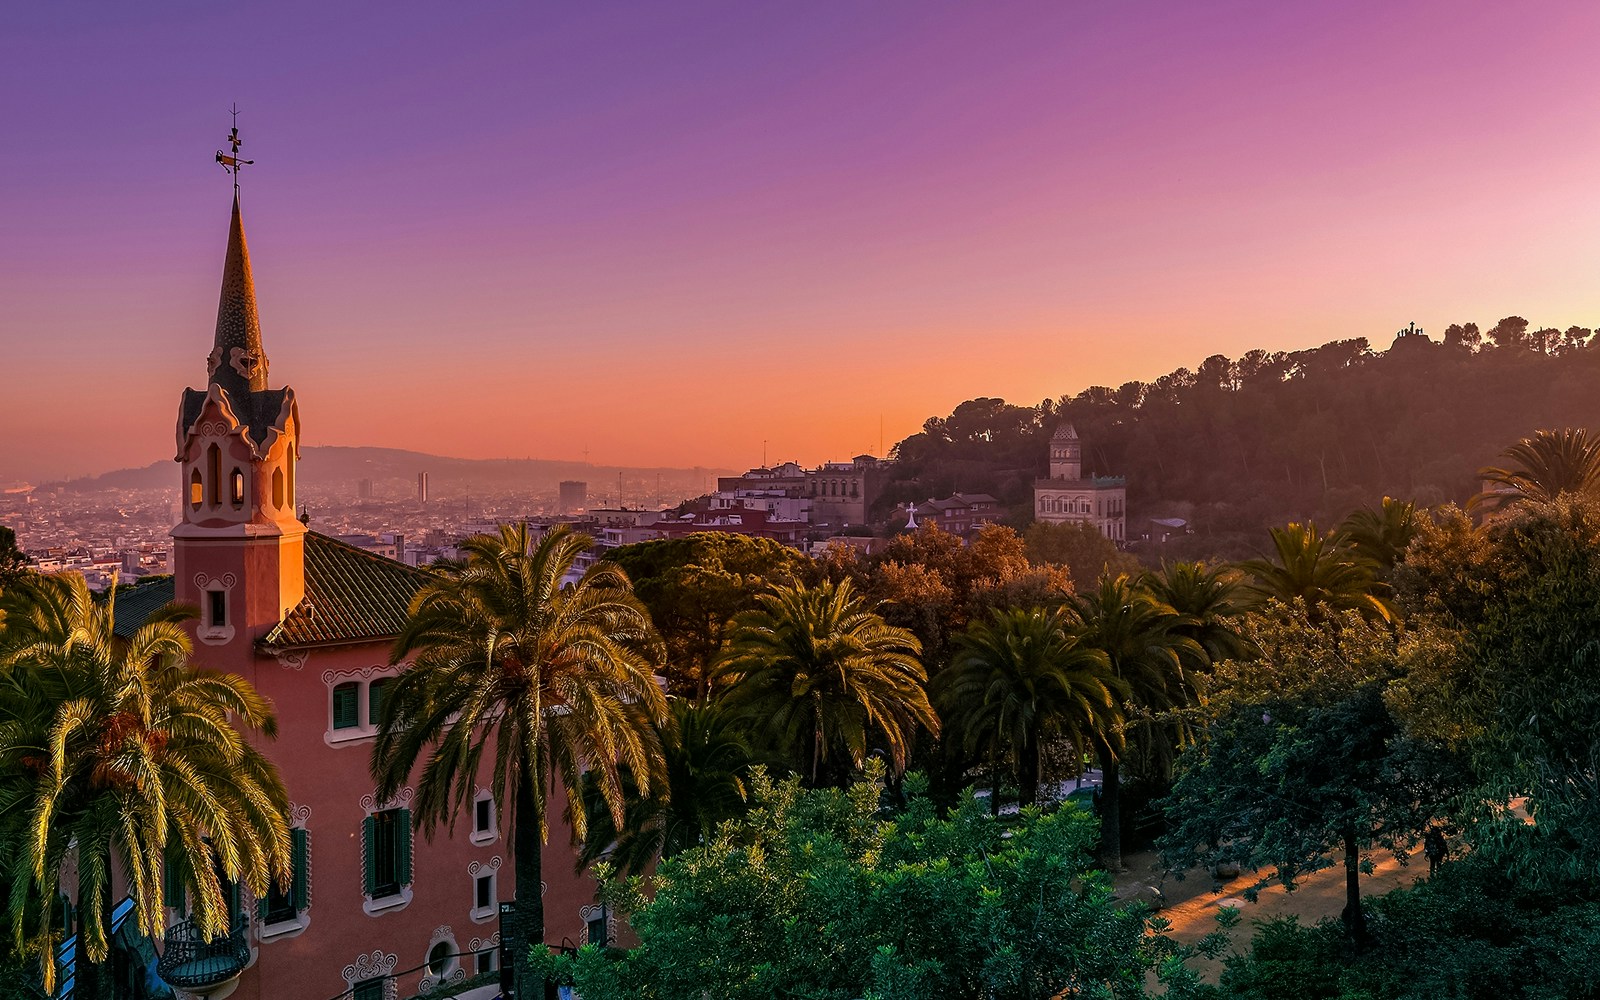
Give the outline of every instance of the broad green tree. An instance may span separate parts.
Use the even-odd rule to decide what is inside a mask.
[[[1022,805],[1033,805],[1037,800],[1043,746],[1055,740],[1067,740],[1080,756],[1086,749],[1102,753],[1121,722],[1120,704],[1129,690],[1112,672],[1105,652],[1079,643],[1077,619],[1068,612],[1037,609],[995,610],[988,621],[974,623],[957,638],[957,651],[950,667],[940,676],[936,691],[948,739],[960,739],[969,754],[986,745],[993,761],[996,778],[990,809],[998,810],[1000,761],[1008,757],[1015,759]]]
[[[1104,654],[1112,674],[1126,694],[1123,710],[1126,717],[1140,712],[1149,722],[1142,727],[1145,738],[1166,738],[1159,730],[1177,724],[1173,715],[1189,705],[1196,695],[1195,673],[1209,664],[1203,647],[1183,630],[1194,622],[1137,585],[1128,576],[1106,574],[1095,589],[1074,599],[1074,606],[1082,623],[1081,643]],[[1121,805],[1120,768],[1123,739],[1110,742],[1102,752],[1102,856],[1109,868],[1121,871]]]
[[[812,785],[820,783],[824,765],[842,754],[859,770],[874,743],[888,753],[896,773],[902,771],[919,728],[937,736],[940,724],[925,694],[926,675],[918,659],[919,643],[909,631],[886,624],[873,607],[847,581],[780,587],[760,597],[758,608],[739,616],[716,674],[726,707],[774,735]]]
[[[548,792],[559,785],[577,838],[586,834],[580,776],[591,773],[618,826],[624,821],[623,771],[631,773],[641,795],[649,796],[661,765],[656,729],[666,719],[666,699],[653,680],[660,650],[646,611],[633,595],[626,575],[616,563],[599,561],[572,585],[562,581],[592,540],[561,526],[532,543],[523,524],[466,540],[464,562],[455,573],[430,583],[417,595],[392,654],[392,662],[411,661],[386,698],[370,764],[380,799],[416,780],[415,820],[428,836],[469,812],[475,783],[488,784],[513,831],[518,932],[530,947],[543,946],[542,845],[547,836]],[[529,949],[515,949],[523,962]]]
[[[1360,898],[1360,875],[1375,850],[1404,857],[1462,787],[1462,773],[1443,748],[1413,737],[1387,704],[1387,687],[1404,673],[1411,645],[1432,641],[1425,634],[1403,635],[1352,610],[1313,619],[1303,604],[1274,603],[1248,618],[1247,632],[1260,652],[1259,659],[1225,663],[1217,677],[1201,738],[1184,753],[1166,810],[1172,827],[1161,843],[1168,863],[1180,871],[1199,864],[1235,863],[1266,872],[1257,886],[1276,880],[1291,888],[1301,876],[1330,866],[1341,852],[1346,878],[1345,928],[1354,940],[1366,939],[1366,921]]]
[[[193,610],[174,604],[151,615],[125,642],[114,634],[113,601],[97,602],[80,575],[74,574],[18,580],[0,598],[0,839],[11,863],[8,907],[15,937],[44,943],[63,859],[75,849],[81,944],[75,997],[108,996],[109,924],[114,866],[126,878],[138,929],[156,938],[163,933],[163,865],[177,866],[166,878],[189,889],[193,923],[209,937],[229,932],[232,913],[221,880],[244,885],[260,897],[289,870],[288,799],[276,769],[246,735],[276,736],[272,706],[238,675],[194,668],[188,661],[190,642],[181,624]],[[30,930],[22,925],[31,901],[41,923]],[[52,961],[42,963],[47,987],[55,974]]]
[[[1137,569],[1138,561],[1128,554],[1121,551],[1091,523],[1086,521],[1057,524],[1037,521],[1027,527],[1023,535],[1028,558],[1036,563],[1066,566],[1075,587],[1080,590],[1091,589],[1105,571],[1128,572]]]
[[[865,779],[844,790],[804,790],[797,778],[776,784],[762,775],[752,783],[753,809],[706,844],[663,861],[654,878],[605,888],[606,898],[629,917],[641,943],[619,958],[588,946],[566,965],[585,1000],[676,1000],[688,997],[749,1000],[802,996],[814,1000],[966,1000],[1042,1000],[1079,995],[1124,1000],[1139,998],[1161,941],[1147,936],[1142,913],[1115,905],[1105,873],[1090,871],[1093,821],[1072,807],[1045,816],[1028,809],[1014,826],[997,822],[970,796],[945,819],[921,793],[927,783],[915,774],[905,780],[912,804],[891,822],[882,817],[882,768],[874,762]]]

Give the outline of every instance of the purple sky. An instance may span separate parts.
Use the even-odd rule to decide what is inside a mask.
[[[168,456],[179,389],[203,381],[227,225],[228,180],[212,161],[236,100],[248,157],[243,200],[273,381],[297,388],[309,444],[382,444],[466,456],[588,457],[602,463],[746,466],[761,458],[839,459],[892,442],[968,397],[997,394],[1021,403],[1197,364],[1204,356],[1366,335],[1383,347],[1396,328],[1523,315],[1540,325],[1600,324],[1600,206],[1593,192],[1600,155],[1600,6],[1355,3],[848,3],[440,4],[7,4],[0,13],[0,372],[0,483],[104,470]]]

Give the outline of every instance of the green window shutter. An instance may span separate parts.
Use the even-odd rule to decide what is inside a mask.
[[[366,894],[370,896],[375,892],[377,883],[376,819],[369,815],[363,821],[363,841],[364,881]]]
[[[265,925],[267,921],[270,892],[270,888],[268,893],[264,893],[257,901],[257,917],[260,924]]]
[[[358,711],[359,699],[359,686],[354,683],[339,684],[333,691],[333,729],[339,730],[359,727]]]
[[[383,678],[373,681],[369,686],[368,722],[370,726],[377,727],[381,724],[383,706],[387,689],[392,680]]]
[[[309,832],[302,828],[294,828],[291,832],[291,847],[293,880],[292,889],[295,910],[306,910],[310,905]]]
[[[410,884],[413,880],[412,873],[412,840],[411,817],[409,809],[398,809],[395,826],[397,869],[397,881],[402,885]]]
[[[181,868],[176,849],[169,843],[164,853],[163,880],[163,899],[165,907],[182,910],[185,902]]]
[[[238,882],[229,882],[227,886],[228,890],[227,900],[229,917],[229,926],[230,930],[238,928],[243,925],[245,917],[241,887]]]

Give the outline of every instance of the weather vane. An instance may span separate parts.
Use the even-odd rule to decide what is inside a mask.
[[[239,188],[238,177],[240,169],[245,165],[253,165],[253,160],[241,159],[238,155],[242,141],[239,137],[237,126],[237,108],[236,103],[229,109],[232,116],[233,124],[228,141],[231,147],[231,155],[219,149],[216,153],[216,162],[224,167],[225,171],[234,177],[234,194],[237,196]]]

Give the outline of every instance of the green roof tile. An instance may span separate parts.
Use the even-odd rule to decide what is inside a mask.
[[[433,574],[366,551],[316,532],[305,535],[306,598],[260,641],[260,646],[277,647],[327,644],[388,639],[397,635],[404,625],[412,598]]]

